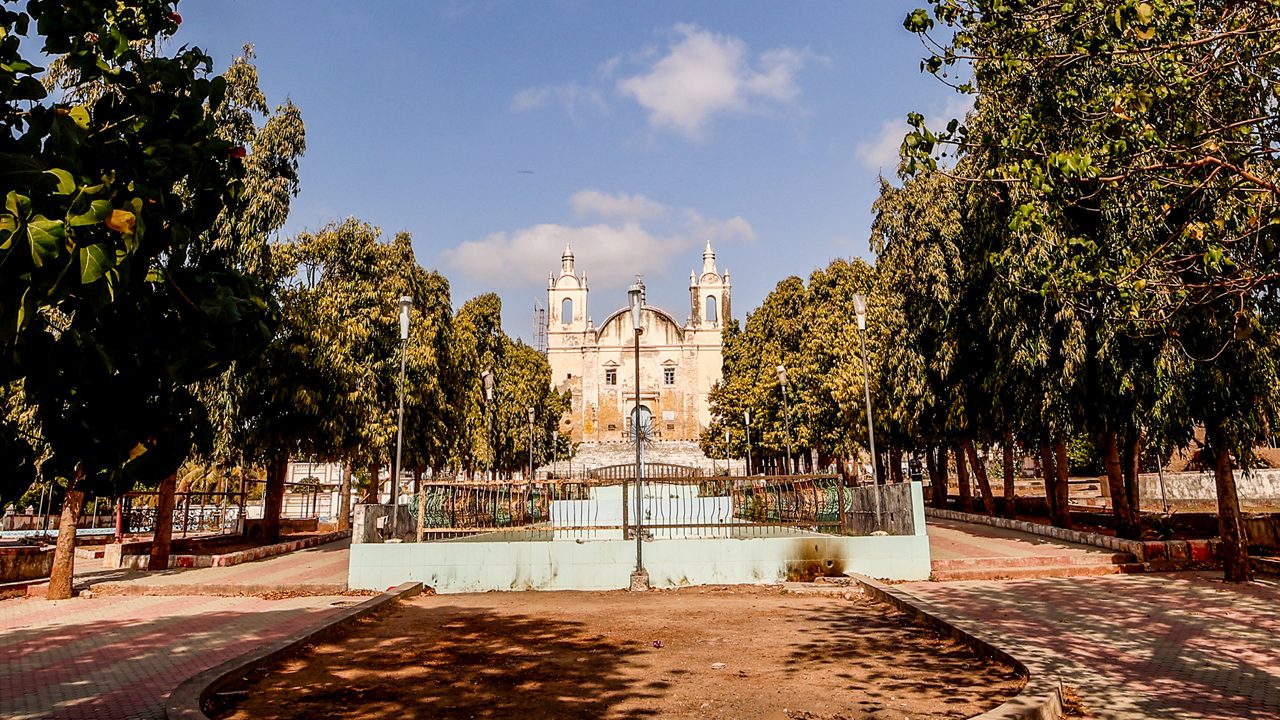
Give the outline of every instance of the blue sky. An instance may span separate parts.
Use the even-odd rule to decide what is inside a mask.
[[[891,175],[908,111],[952,117],[964,106],[949,89],[919,71],[920,42],[901,28],[902,18],[921,1],[769,2],[590,2],[586,0],[403,2],[188,0],[178,7],[185,19],[175,41],[204,48],[222,69],[247,41],[255,45],[262,86],[273,106],[288,97],[301,108],[309,137],[301,186],[285,233],[315,229],[347,215],[369,220],[388,234],[410,231],[420,262],[449,276],[455,305],[490,289],[502,294],[507,331],[529,339],[533,301],[545,298],[546,276],[558,268],[560,251],[568,239],[590,281],[590,313],[598,322],[625,302],[625,287],[636,273],[644,274],[649,300],[683,319],[688,313],[688,277],[709,238],[733,277],[735,315],[742,320],[783,277],[807,274],[836,257],[869,256],[867,241],[879,170]]]

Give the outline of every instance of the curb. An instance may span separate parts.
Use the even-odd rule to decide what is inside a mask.
[[[422,593],[423,585],[418,582],[405,582],[393,589],[344,610],[320,627],[300,631],[292,636],[232,659],[189,678],[172,691],[165,705],[165,717],[169,720],[210,720],[202,709],[209,694],[242,677],[244,673],[271,662],[392,603]]]
[[[289,592],[313,595],[339,595],[348,591],[347,584],[301,584],[285,585],[277,583],[267,584],[187,584],[153,585],[139,584],[135,581],[123,581],[119,582],[106,582],[89,586],[84,590],[102,596],[214,596],[231,597],[254,596],[280,592]]]
[[[1026,676],[1027,681],[1020,693],[996,708],[975,717],[970,720],[1058,720],[1064,717],[1061,682],[1051,679],[1033,662],[1029,665],[977,635],[963,629],[944,619],[945,613],[925,601],[861,575],[852,576],[866,595],[908,615],[924,624],[965,645],[980,656],[995,659],[1013,667]]]
[[[343,530],[309,537],[220,554],[170,554],[168,569],[182,569],[216,567],[228,567],[281,555],[342,540],[351,536],[351,530]],[[147,565],[148,554],[129,554],[120,557],[121,563],[118,569],[148,570]]]
[[[925,507],[926,517],[934,517],[943,519],[1003,528],[1074,543],[1093,546],[1133,555],[1140,562],[1150,565],[1159,570],[1178,569],[1188,564],[1205,565],[1215,563],[1219,543],[1217,539],[1199,540],[1148,541],[1123,539],[1108,535],[1056,527],[1032,522],[938,508]]]

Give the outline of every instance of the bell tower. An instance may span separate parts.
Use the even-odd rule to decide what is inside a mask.
[[[693,329],[719,332],[725,322],[731,317],[731,281],[727,270],[721,275],[716,266],[716,256],[709,240],[703,252],[703,266],[700,274],[692,271],[690,276],[691,316]]]
[[[587,300],[588,290],[586,274],[576,274],[574,253],[567,243],[562,256],[562,267],[558,276],[553,272],[549,278],[548,295],[548,341],[558,333],[580,333],[587,328]]]

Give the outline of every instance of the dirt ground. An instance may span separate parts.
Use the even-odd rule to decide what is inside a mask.
[[[218,714],[238,720],[269,718],[764,718],[826,720],[865,718],[967,718],[992,708],[1018,692],[1025,681],[1010,668],[989,662],[857,593],[819,595],[790,593],[778,587],[718,587],[638,594],[622,592],[532,592],[418,597],[357,626],[354,631],[258,673],[219,697],[239,704]]]

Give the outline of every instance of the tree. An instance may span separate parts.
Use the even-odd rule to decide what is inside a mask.
[[[139,42],[173,32],[180,20],[171,3],[154,0],[107,7],[91,2],[29,1],[22,12],[0,10],[5,39],[0,48],[0,172],[9,182],[0,222],[0,383],[23,378],[26,401],[33,406],[48,453],[41,474],[69,479],[49,597],[69,597],[74,530],[86,493],[115,494],[139,481],[170,473],[194,443],[207,439],[200,409],[186,386],[261,348],[274,321],[274,307],[259,285],[236,270],[203,236],[221,211],[235,202],[243,167],[237,146],[218,138],[212,113],[223,101],[226,81],[210,75],[211,60],[196,49],[183,49],[171,58],[138,52]],[[40,53],[65,57],[71,87],[102,86],[93,102],[76,103],[74,93],[51,99],[37,77],[42,70],[23,58],[20,38],[29,37],[33,19],[43,42]]]
[[[1030,265],[1021,285],[1057,305],[1056,317],[1085,318],[1102,311],[1121,337],[1151,337],[1157,356],[1172,357],[1160,335],[1198,365],[1187,376],[1206,385],[1186,389],[1205,402],[1190,405],[1215,442],[1226,576],[1233,581],[1250,576],[1239,533],[1239,512],[1229,454],[1248,461],[1249,447],[1277,415],[1270,380],[1244,388],[1270,360],[1271,307],[1269,299],[1280,265],[1274,251],[1280,219],[1276,182],[1279,157],[1274,109],[1280,17],[1275,3],[1193,2],[1017,2],[993,8],[982,2],[939,0],[907,17],[907,28],[925,35],[940,21],[957,32],[924,62],[927,69],[942,76],[958,61],[971,65],[974,79],[960,89],[980,91],[999,121],[1000,132],[976,132],[953,121],[944,132],[929,131],[918,114],[910,119],[916,130],[903,143],[918,166],[931,166],[934,147],[953,143],[962,155],[985,158],[968,180],[1009,189],[1013,203],[1004,263]],[[1152,399],[1125,402],[1106,418],[1119,421]],[[1161,387],[1155,404],[1171,408],[1181,404]],[[1231,398],[1251,395],[1261,401],[1247,408]],[[1172,436],[1180,433],[1175,418],[1161,421]],[[1219,409],[1235,408],[1230,418]]]

